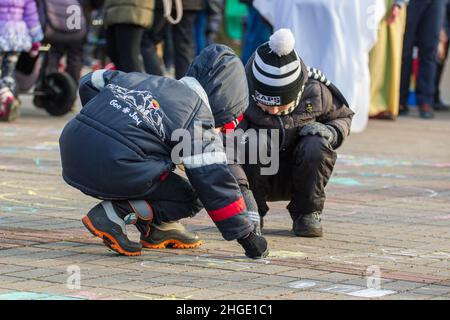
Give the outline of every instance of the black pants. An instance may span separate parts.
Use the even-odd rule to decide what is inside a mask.
[[[280,154],[280,167],[277,175],[265,176],[261,175],[259,165],[245,165],[243,167],[249,180],[250,188],[253,193],[258,206],[258,211],[261,216],[265,216],[269,210],[266,201],[282,201],[291,200],[287,208],[294,221],[298,216],[315,212],[322,212],[326,198],[325,193],[325,188],[331,176],[337,157],[336,153],[329,144],[322,138],[318,136],[307,136],[302,138],[292,151]]]
[[[197,13],[197,11],[184,11],[182,20],[178,24],[171,26],[174,51],[174,56],[175,74],[177,79],[181,78],[185,75],[188,68],[194,57],[193,30]],[[164,40],[164,34],[168,25],[168,23],[164,17],[162,10],[155,10],[154,15],[154,21],[152,27],[144,33],[142,44],[142,54],[144,58],[146,71],[148,74],[162,75],[161,62],[156,51],[156,45]]]
[[[81,71],[83,66],[83,51],[84,43],[75,43],[70,45],[56,44],[52,44],[51,50],[49,51],[48,64],[48,72],[58,72],[60,62],[63,56],[67,54],[67,61],[66,72],[78,83],[81,75]]]
[[[424,103],[433,105],[436,86],[435,88],[436,67],[437,69],[436,59],[439,40],[439,33],[444,24],[445,0],[411,0],[408,6],[407,13],[406,32],[405,30],[402,64],[400,104],[406,106],[409,93],[410,82],[412,70],[412,52],[415,45],[419,48],[419,70],[416,93],[418,106]]]
[[[109,26],[106,32],[107,50],[109,56],[118,70],[125,72],[143,72],[144,69],[141,52],[141,47],[142,37],[145,29],[137,25],[127,24],[117,24],[115,25]]]
[[[184,178],[175,173],[170,172],[166,179],[160,183],[153,193],[149,195],[144,199],[131,199],[134,200],[144,200],[148,201],[154,212],[154,221],[156,224],[163,222],[177,221],[181,219],[195,216],[203,207],[195,191],[187,179]],[[120,211],[124,216],[131,212],[131,208],[128,201],[113,201],[114,206],[121,209]]]

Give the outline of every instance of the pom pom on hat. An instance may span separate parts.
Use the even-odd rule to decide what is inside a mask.
[[[279,29],[270,37],[269,44],[270,49],[280,57],[287,55],[293,51],[295,47],[295,39],[290,29]]]
[[[270,37],[270,41],[263,44],[256,50],[252,65],[252,75],[254,92],[253,97],[259,103],[268,106],[282,106],[298,100],[298,98],[301,94],[308,77],[308,73],[304,64],[296,52],[295,47],[295,37],[289,29],[280,29]]]

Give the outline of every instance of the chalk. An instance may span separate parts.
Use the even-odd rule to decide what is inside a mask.
[[[290,288],[301,289],[311,288],[316,286],[316,283],[312,281],[296,281],[288,284],[288,285]]]
[[[269,258],[292,258],[305,257],[306,255],[305,253],[297,251],[285,251],[282,250],[278,251],[270,251],[269,256]]]
[[[396,291],[390,290],[386,290],[371,288],[367,288],[369,289],[365,289],[347,293],[347,295],[358,297],[371,298],[375,298],[382,297],[387,295],[391,295],[397,293]]]
[[[362,186],[363,184],[356,180],[351,178],[344,178],[333,177],[330,181],[331,184],[349,186]]]
[[[320,289],[320,291],[327,292],[336,293],[340,293],[344,294],[361,290],[361,287],[349,285],[333,285],[335,286]]]
[[[81,299],[76,297],[66,296],[55,295],[43,293],[27,292],[10,292],[12,293],[0,294],[0,300],[83,300]]]

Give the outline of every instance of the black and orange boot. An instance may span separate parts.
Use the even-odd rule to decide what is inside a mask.
[[[169,247],[179,249],[189,249],[198,247],[203,244],[197,233],[188,231],[180,222],[161,222],[159,225],[151,224],[149,232],[146,234],[141,233],[141,243],[144,248],[153,249],[161,249]]]
[[[111,201],[103,201],[92,209],[89,212],[82,220],[83,223],[88,230],[95,236],[101,238],[106,246],[119,254],[127,256],[137,256],[141,255],[142,247],[140,243],[130,241],[127,236],[125,219],[131,215],[126,216],[120,213],[120,210],[116,210]]]

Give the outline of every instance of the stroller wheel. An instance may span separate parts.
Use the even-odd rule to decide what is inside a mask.
[[[38,89],[42,94],[35,96],[33,102],[36,107],[45,109],[51,116],[63,116],[71,110],[76,99],[77,85],[70,75],[66,73],[51,73],[45,77],[44,83]]]

